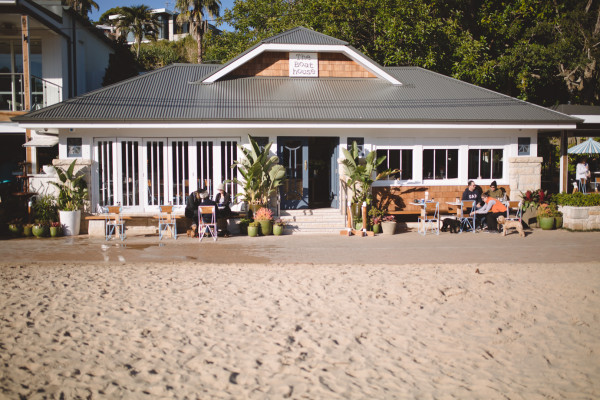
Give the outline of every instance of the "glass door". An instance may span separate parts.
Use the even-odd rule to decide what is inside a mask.
[[[309,158],[308,143],[308,138],[286,137],[277,137],[278,149],[278,155],[280,159],[280,164],[286,168],[286,180],[281,187],[281,205],[283,209],[300,209],[309,207],[308,199],[309,195],[308,162]]]

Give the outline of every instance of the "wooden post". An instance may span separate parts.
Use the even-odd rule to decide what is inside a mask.
[[[362,222],[362,229],[363,231],[367,231],[367,225],[368,227],[367,220],[367,206],[366,202],[363,202],[361,210]]]
[[[560,191],[568,193],[569,189],[568,174],[568,151],[567,153],[568,145],[568,131],[562,130],[560,138],[560,164],[561,168],[560,185]]]

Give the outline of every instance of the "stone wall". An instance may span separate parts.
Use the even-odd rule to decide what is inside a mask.
[[[509,182],[510,190],[509,197],[514,200],[519,199],[520,193],[529,190],[533,191],[541,188],[541,164],[543,160],[542,157],[511,157],[509,160]]]
[[[559,210],[563,212],[563,228],[580,231],[591,230],[600,230],[600,206],[590,207],[559,206]]]

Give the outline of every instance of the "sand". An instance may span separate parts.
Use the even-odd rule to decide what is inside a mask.
[[[204,265],[199,263],[114,265],[45,263],[0,265],[2,288],[0,295],[0,398],[55,399],[89,398],[266,399],[403,399],[411,398],[506,399],[591,399],[600,397],[600,263],[571,264],[373,265]]]

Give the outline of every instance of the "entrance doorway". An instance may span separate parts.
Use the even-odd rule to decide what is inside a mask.
[[[339,199],[339,176],[337,163],[339,138],[335,137],[277,137],[279,162],[286,168],[286,180],[281,189],[281,204],[283,209],[327,208],[332,207],[337,208]]]

